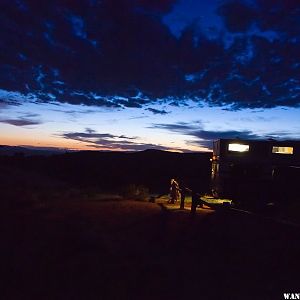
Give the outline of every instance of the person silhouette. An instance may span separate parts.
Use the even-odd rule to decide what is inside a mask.
[[[168,202],[168,203],[172,203],[173,204],[177,202],[177,201],[180,197],[180,191],[178,182],[174,179],[171,179],[170,194],[170,198]]]

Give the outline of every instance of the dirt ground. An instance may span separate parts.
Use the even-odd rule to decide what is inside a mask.
[[[1,245],[0,256],[2,284],[1,299],[150,299],[283,299],[283,292],[300,292],[299,267],[300,240],[298,229],[243,215],[228,210],[214,211],[210,209],[198,209],[196,216],[191,216],[189,210],[179,211],[175,205],[166,205],[165,201],[154,203],[118,200],[112,201],[75,201],[57,202],[46,207],[24,208],[19,210],[1,211]]]

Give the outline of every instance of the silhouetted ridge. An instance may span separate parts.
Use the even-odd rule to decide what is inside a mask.
[[[45,156],[0,156],[0,165],[8,167],[13,166],[24,171],[32,171],[77,187],[94,187],[106,190],[121,190],[123,187],[131,184],[142,185],[153,191],[168,192],[170,179],[174,177],[183,180],[191,186],[197,186],[198,189],[208,190],[210,171],[210,153],[177,153],[150,149],[145,151],[126,153],[128,152],[114,152],[84,151]]]
[[[36,148],[17,146],[0,145],[0,155],[11,156],[17,155],[32,156],[46,156],[58,154],[65,152],[65,150],[57,148],[42,148],[36,147]]]

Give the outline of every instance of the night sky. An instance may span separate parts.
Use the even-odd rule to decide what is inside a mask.
[[[300,0],[250,0],[246,1],[194,0],[88,0],[84,1],[66,0],[39,1],[35,0],[0,0],[0,61],[0,144],[75,149],[108,150],[142,150],[151,148],[178,151],[206,151],[211,148],[212,140],[220,138],[249,138],[300,139]]]

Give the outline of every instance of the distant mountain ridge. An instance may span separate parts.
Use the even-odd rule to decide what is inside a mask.
[[[11,156],[19,155],[28,156],[46,156],[62,154],[67,153],[125,153],[144,153],[147,155],[158,155],[162,153],[180,153],[176,152],[167,151],[156,149],[148,149],[141,151],[112,151],[90,150],[73,150],[63,149],[51,147],[48,148],[46,147],[14,146],[4,145],[0,145],[0,155]]]
[[[57,148],[46,148],[40,147],[42,148],[36,147],[37,148],[33,147],[16,146],[0,145],[0,155],[9,156],[21,155],[26,156],[47,156],[57,154],[61,154],[66,152],[66,150]]]
[[[22,147],[1,146],[0,149],[0,165],[3,169],[2,173],[5,174],[5,170],[9,170],[26,174],[36,174],[36,177],[44,178],[45,176],[49,179],[64,183],[77,188],[95,188],[107,191],[121,192],[125,187],[133,185],[143,186],[160,193],[168,193],[171,178],[178,178],[180,182],[193,189],[194,187],[199,192],[205,192],[209,190],[211,164],[210,159],[212,154],[208,152],[186,153],[171,152],[159,150],[148,150],[135,152],[101,151],[87,151],[57,152],[42,150],[33,150]]]

